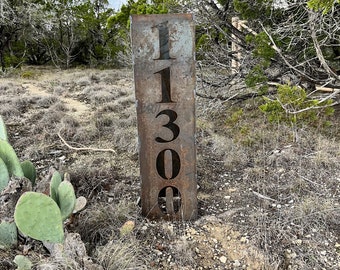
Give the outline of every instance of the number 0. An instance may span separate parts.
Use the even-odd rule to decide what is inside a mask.
[[[163,179],[168,180],[173,179],[177,177],[180,171],[180,158],[178,154],[175,150],[171,149],[164,149],[158,154],[156,162],[157,171],[158,173]]]

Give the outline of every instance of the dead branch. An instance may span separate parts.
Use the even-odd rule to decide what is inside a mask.
[[[275,202],[277,202],[277,200],[271,198],[267,196],[266,196],[254,191],[252,191],[254,195],[255,195],[260,198],[263,199]]]
[[[277,52],[280,57],[285,63],[288,67],[295,71],[302,76],[310,81],[314,83],[318,83],[321,81],[317,80],[316,80],[305,73],[304,73],[290,63],[283,54],[281,50],[282,49],[279,49],[274,40],[265,27],[261,24],[261,26],[263,30],[271,41],[271,47]]]
[[[113,149],[103,149],[99,148],[85,147],[74,147],[67,143],[65,139],[61,136],[61,129],[60,129],[57,134],[61,141],[69,148],[73,150],[80,151],[87,151],[104,152],[110,152],[115,153],[117,152]]]
[[[242,101],[247,100],[253,98],[269,95],[272,95],[276,93],[278,91],[274,90],[272,90],[264,93],[254,92],[248,93],[243,95],[239,95],[239,93],[237,93],[229,97],[227,97],[220,95],[213,96],[211,95],[206,95],[196,92],[196,95],[202,98],[209,99],[213,99],[211,100],[217,99],[225,102],[230,101]]]
[[[337,80],[340,81],[340,76],[339,76],[330,68],[325,59],[323,54],[319,43],[317,39],[315,26],[316,20],[317,17],[315,12],[311,10],[309,12],[310,21],[309,19],[309,24],[311,31],[311,37],[313,41],[314,47],[316,51],[317,56],[322,66],[330,76],[331,76]]]

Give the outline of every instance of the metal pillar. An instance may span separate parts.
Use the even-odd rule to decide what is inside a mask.
[[[131,31],[133,59],[139,142],[139,153],[141,180],[141,194],[142,214],[151,219],[180,220],[191,220],[197,217],[196,151],[195,144],[195,110],[194,91],[196,82],[195,75],[194,50],[195,46],[194,37],[194,23],[190,14],[168,14],[164,15],[131,15]]]

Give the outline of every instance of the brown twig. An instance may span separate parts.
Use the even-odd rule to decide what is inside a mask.
[[[99,148],[85,147],[75,147],[71,146],[68,142],[67,144],[66,140],[61,136],[60,131],[61,133],[61,129],[60,129],[57,134],[61,141],[69,148],[73,150],[80,151],[88,151],[105,152],[110,152],[115,153],[117,152],[113,149],[103,149]]]

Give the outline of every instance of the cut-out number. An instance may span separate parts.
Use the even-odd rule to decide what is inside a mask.
[[[156,166],[158,174],[165,180],[169,180],[173,179],[177,177],[180,171],[181,164],[180,163],[180,158],[178,154],[175,150],[171,149],[163,149],[158,155],[156,161]]]
[[[159,43],[160,57],[157,59],[154,60],[167,60],[171,59],[170,55],[169,36],[169,30],[167,24],[169,23],[166,21],[161,23],[156,26],[158,30],[159,34]],[[167,67],[159,71],[155,72],[155,74],[160,74],[161,78],[161,85],[162,99],[159,103],[172,103],[171,94],[170,72],[170,67]]]
[[[169,122],[166,124],[162,126],[165,127],[171,130],[173,134],[173,136],[171,140],[166,140],[160,137],[156,137],[156,139],[155,140],[160,143],[165,143],[170,142],[174,140],[179,136],[180,130],[179,126],[173,122],[177,119],[177,113],[174,111],[169,109],[161,111],[157,114],[156,118],[160,116],[161,115],[167,115],[169,118]]]
[[[158,30],[159,36],[159,42],[160,56],[158,60],[163,60],[170,59],[169,46],[169,35],[168,22],[166,21],[161,23],[156,26]]]
[[[170,67],[168,67],[166,68],[161,70],[155,73],[156,74],[160,74],[161,76],[161,86],[162,100],[158,103],[170,103],[174,102],[171,99],[171,92],[170,73]]]
[[[172,215],[176,213],[180,210],[181,204],[181,195],[178,189],[174,187],[168,186],[169,187],[165,187],[159,192],[158,199],[158,204],[161,210],[164,214]]]

